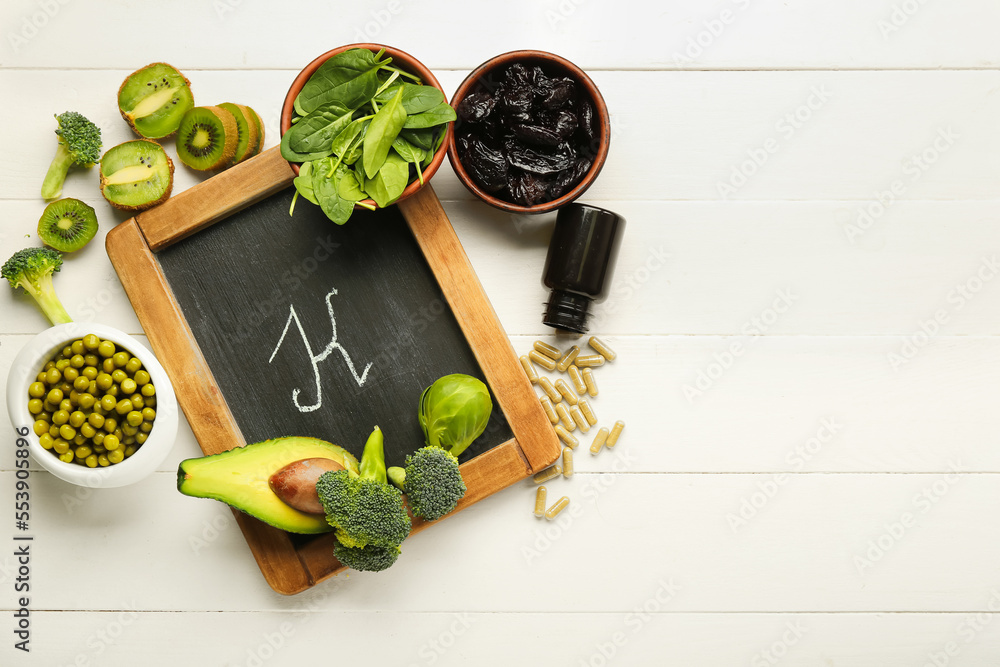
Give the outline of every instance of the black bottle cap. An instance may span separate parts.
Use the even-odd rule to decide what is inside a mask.
[[[612,211],[584,204],[574,203],[560,209],[549,245],[542,283],[552,291],[543,316],[543,323],[556,328],[582,334],[588,331],[587,322],[591,302],[602,302],[607,296],[626,220]]]

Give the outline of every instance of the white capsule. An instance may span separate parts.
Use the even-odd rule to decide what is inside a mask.
[[[535,341],[533,345],[534,349],[543,355],[548,357],[554,361],[558,360],[560,358],[561,354],[560,350],[551,344],[541,341]]]
[[[539,399],[546,415],[552,424],[556,424],[559,423],[559,417],[554,410],[553,405],[548,396],[543,396]]]
[[[584,368],[582,371],[582,376],[586,386],[587,392],[590,397],[597,397],[598,393],[598,388],[591,368]]]
[[[616,353],[600,339],[592,336],[589,340],[589,344],[597,353],[601,355],[609,362],[614,361],[616,357]]]
[[[538,382],[538,376],[530,359],[526,356],[521,356],[519,359],[523,369],[530,383],[535,384]]]
[[[555,387],[569,405],[576,405],[579,399],[577,394],[566,382],[566,381],[560,378],[555,381]]]

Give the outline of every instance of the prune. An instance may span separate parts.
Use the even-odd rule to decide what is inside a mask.
[[[571,167],[576,157],[576,153],[568,143],[560,144],[558,148],[554,150],[534,149],[522,147],[515,142],[508,140],[505,145],[507,161],[510,165],[529,172],[540,174],[552,174]]]
[[[586,100],[581,100],[578,105],[578,111],[577,115],[579,127],[585,140],[589,142],[595,138],[596,130],[594,119],[594,110],[592,105]]]
[[[578,183],[589,170],[592,164],[591,160],[587,158],[578,158],[575,162],[572,168],[559,172],[552,181],[548,184],[548,195],[549,199],[556,199],[562,196]]]
[[[551,86],[546,97],[542,102],[542,108],[550,110],[561,109],[571,102],[575,93],[575,83],[570,79],[566,77],[552,80]]]
[[[553,147],[558,145],[565,137],[554,131],[545,127],[534,125],[515,125],[512,129],[514,137],[526,143],[536,145]]]
[[[564,110],[557,113],[552,124],[554,131],[561,139],[565,140],[576,131],[578,124],[578,120],[576,115],[569,111]]]
[[[480,122],[489,117],[496,103],[496,99],[488,92],[475,92],[466,96],[460,103],[457,108],[457,116],[464,121],[471,122]]]
[[[526,66],[520,63],[515,63],[509,66],[505,73],[503,85],[514,88],[530,86],[532,79],[531,73]]]
[[[510,184],[510,193],[515,203],[527,206],[531,206],[549,200],[548,187],[545,181],[538,175],[526,172],[521,172],[515,174]]]
[[[469,140],[468,136],[463,135],[456,137],[456,143],[458,155],[460,159],[464,162],[469,146]]]
[[[462,163],[473,179],[487,192],[497,192],[507,185],[508,177],[508,167],[503,155],[500,151],[491,148],[478,139],[473,138],[468,141],[466,156]]]
[[[525,85],[516,87],[506,87],[499,91],[499,97],[503,107],[503,111],[507,124],[511,125],[515,123],[525,123],[529,122],[531,118],[530,114],[532,103],[532,94],[530,88]]]

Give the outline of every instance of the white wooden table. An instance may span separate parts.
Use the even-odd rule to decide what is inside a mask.
[[[622,213],[629,223],[611,300],[597,311],[595,330],[619,351],[619,360],[599,372],[598,416],[629,423],[618,449],[592,459],[580,448],[575,478],[551,483],[551,494],[570,495],[573,510],[549,525],[532,518],[533,485],[516,485],[406,542],[401,561],[387,573],[342,575],[294,598],[279,597],[266,586],[226,506],[183,497],[174,490],[176,463],[200,452],[186,424],[162,469],[134,487],[89,492],[32,471],[31,654],[14,650],[17,565],[13,552],[13,433],[7,426],[0,458],[0,662],[4,665],[270,665],[362,663],[377,665],[988,665],[1000,660],[1000,528],[995,518],[1000,501],[1000,310],[998,185],[1000,181],[1000,5],[986,0],[845,0],[837,3],[767,0],[596,3],[584,1],[295,3],[295,11],[259,0],[160,3],[9,0],[0,7],[0,260],[29,244],[44,205],[37,192],[54,148],[52,114],[76,109],[100,123],[107,147],[132,137],[113,104],[116,89],[127,72],[159,59],[187,73],[198,104],[232,101],[253,105],[267,121],[267,147],[277,145],[280,102],[295,73],[316,55],[338,44],[368,40],[399,46],[430,65],[450,92],[482,60],[515,48],[541,48],[566,56],[590,72],[609,104],[615,134],[606,168],[584,199]],[[472,200],[445,165],[433,182],[517,351],[550,334],[541,324],[541,268],[552,217],[517,219]],[[95,173],[73,172],[63,192],[96,206],[102,224],[98,239],[67,262],[55,285],[74,318],[142,332],[103,249],[103,235],[125,218],[100,199]],[[0,290],[0,370],[46,322],[27,297]],[[175,193],[204,178],[179,165]]]

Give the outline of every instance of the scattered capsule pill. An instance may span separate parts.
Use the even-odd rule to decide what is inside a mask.
[[[598,394],[598,388],[591,368],[584,368],[581,373],[585,384],[587,393],[591,397],[596,397]]]
[[[566,381],[560,378],[556,380],[555,387],[569,405],[576,405],[578,402],[578,397],[575,391],[570,387]]]
[[[557,477],[562,474],[562,468],[558,465],[554,465],[535,474],[533,478],[536,484],[541,484]]]
[[[570,448],[574,449],[579,445],[579,441],[567,430],[560,424],[557,424],[554,428],[559,438]]]
[[[557,368],[559,372],[565,372],[578,356],[580,351],[580,347],[573,345],[567,350],[559,360],[555,367]]]
[[[554,403],[558,403],[562,401],[562,395],[555,388],[547,377],[540,376],[537,384],[552,401]]]
[[[578,406],[573,406],[570,410],[570,415],[575,423],[582,433],[587,433],[590,428],[590,424],[581,410]]]
[[[528,358],[537,365],[547,370],[551,371],[556,368],[556,362],[550,358],[534,350],[528,353]]]
[[[520,362],[525,373],[531,384],[537,384],[538,380],[538,376],[530,359],[526,356],[520,356]]]
[[[571,448],[566,447],[563,450],[562,458],[563,462],[563,477],[568,478],[574,474],[573,451]]]
[[[615,422],[605,444],[609,448],[613,448],[616,444],[625,425],[621,419]]]
[[[609,433],[608,428],[601,428],[596,435],[590,448],[591,455],[597,455],[604,446]]]
[[[545,518],[550,521],[555,519],[559,513],[567,507],[570,501],[568,497],[564,496],[545,512]]]
[[[560,350],[556,347],[543,341],[535,341],[533,345],[533,349],[555,361],[559,359],[561,355]]]
[[[588,401],[585,399],[580,399],[578,406],[580,410],[583,414],[589,426],[592,426],[596,424],[597,420],[596,416]]]
[[[614,361],[616,357],[616,353],[603,341],[595,336],[592,336],[589,340],[589,344],[597,353],[601,355],[609,362]]]
[[[580,369],[574,363],[568,367],[568,373],[570,378],[577,393],[578,394],[584,394],[587,390],[586,384],[582,376]]]
[[[537,488],[534,508],[534,515],[540,518],[544,516],[546,508],[547,490],[545,486],[540,486]]]
[[[580,368],[595,367],[604,365],[605,359],[602,355],[597,354],[593,355],[578,356],[575,362]]]
[[[563,427],[568,431],[573,431],[576,429],[576,425],[566,405],[560,403],[555,405],[555,410]]]
[[[542,396],[539,400],[547,416],[552,424],[556,424],[560,421],[559,417],[555,411],[552,403],[548,396]]]

